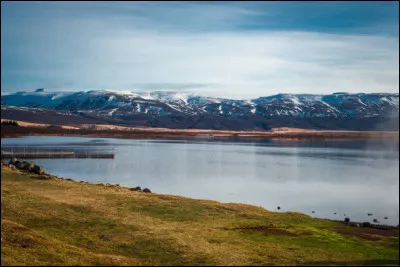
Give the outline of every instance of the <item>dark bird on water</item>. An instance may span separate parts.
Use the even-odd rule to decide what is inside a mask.
[[[369,216],[370,216],[374,215],[371,213],[366,214]]]
[[[315,213],[315,211],[312,211],[312,213]]]
[[[334,212],[335,215],[338,213]]]
[[[388,219],[388,217],[384,217],[384,219]]]
[[[278,206],[277,209],[280,210],[280,206]]]

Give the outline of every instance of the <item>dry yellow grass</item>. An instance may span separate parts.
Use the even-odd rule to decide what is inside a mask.
[[[52,125],[50,124],[40,123],[36,123],[28,122],[17,120],[12,120],[16,122],[17,122],[19,126],[26,127],[48,127]],[[78,129],[78,127],[65,125],[61,125],[59,126],[63,129]],[[8,120],[4,119],[1,119],[1,122],[5,121],[9,121]]]
[[[40,180],[37,176],[13,171],[5,167],[1,183],[2,207],[2,265],[185,265],[277,265],[336,264],[348,265],[361,264],[398,264],[398,230],[387,236],[381,236],[376,240],[368,240],[352,235],[350,227],[292,212],[278,213],[250,205],[191,199],[177,196],[153,194],[130,191],[127,187],[89,184],[52,178],[47,180]],[[343,229],[350,230],[343,234]]]
[[[322,138],[359,138],[364,139],[375,138],[386,139],[386,138],[398,140],[398,132],[394,131],[358,131],[336,130],[317,130],[297,128],[285,127],[272,128],[271,131],[263,131],[251,130],[247,131],[223,130],[197,129],[183,129],[157,128],[141,126],[134,127],[111,125],[113,124],[76,124],[72,125],[57,125],[65,131],[60,130],[59,132],[47,133],[42,132],[41,135],[54,135],[67,133],[67,130],[76,130],[91,131],[90,135],[96,135],[115,136],[122,135],[120,136],[150,135],[162,137],[171,136],[206,136],[210,135],[214,137],[254,137],[277,138],[290,138],[294,139],[299,138],[313,138],[317,137]],[[16,121],[21,128],[30,128],[34,132],[47,127],[51,126],[50,124],[26,122],[22,121]],[[10,136],[18,136],[22,134],[15,133]],[[13,128],[16,132],[17,128]]]

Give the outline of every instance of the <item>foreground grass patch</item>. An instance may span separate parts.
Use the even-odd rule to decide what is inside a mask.
[[[55,179],[41,180],[28,175],[5,168],[1,184],[2,210],[2,265],[181,265],[372,265],[398,265],[398,231],[365,233],[360,230],[326,220],[316,219],[297,213],[274,213],[255,206],[239,204],[225,204],[214,201],[198,200],[174,196],[133,192],[126,188],[100,186]]]

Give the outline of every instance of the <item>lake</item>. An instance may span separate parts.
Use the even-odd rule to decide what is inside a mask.
[[[125,186],[138,186],[150,188],[153,192],[226,202],[246,203],[261,206],[275,212],[280,205],[280,212],[297,211],[316,217],[343,220],[345,214],[353,221],[370,221],[375,218],[379,219],[381,224],[398,225],[399,219],[399,141],[377,140],[290,141],[263,139],[215,140],[188,139],[176,140],[149,140],[85,137],[74,137],[31,136],[27,137],[1,139],[3,145],[66,146],[72,148],[86,146],[116,148],[115,159],[37,159],[31,160],[44,167],[45,171],[58,176],[97,183],[118,183]],[[375,216],[366,216],[372,212]]]

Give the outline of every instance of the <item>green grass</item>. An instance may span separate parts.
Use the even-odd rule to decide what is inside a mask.
[[[256,206],[193,199],[176,196],[133,192],[123,187],[109,187],[91,184],[86,184],[58,179],[37,179],[38,176],[12,171],[5,166],[1,183],[2,215],[1,247],[2,256],[1,263],[5,265],[395,265],[399,265],[398,230],[376,230],[373,236],[363,232],[362,228],[357,229],[327,220],[315,219],[303,214],[290,212],[275,213]]]

